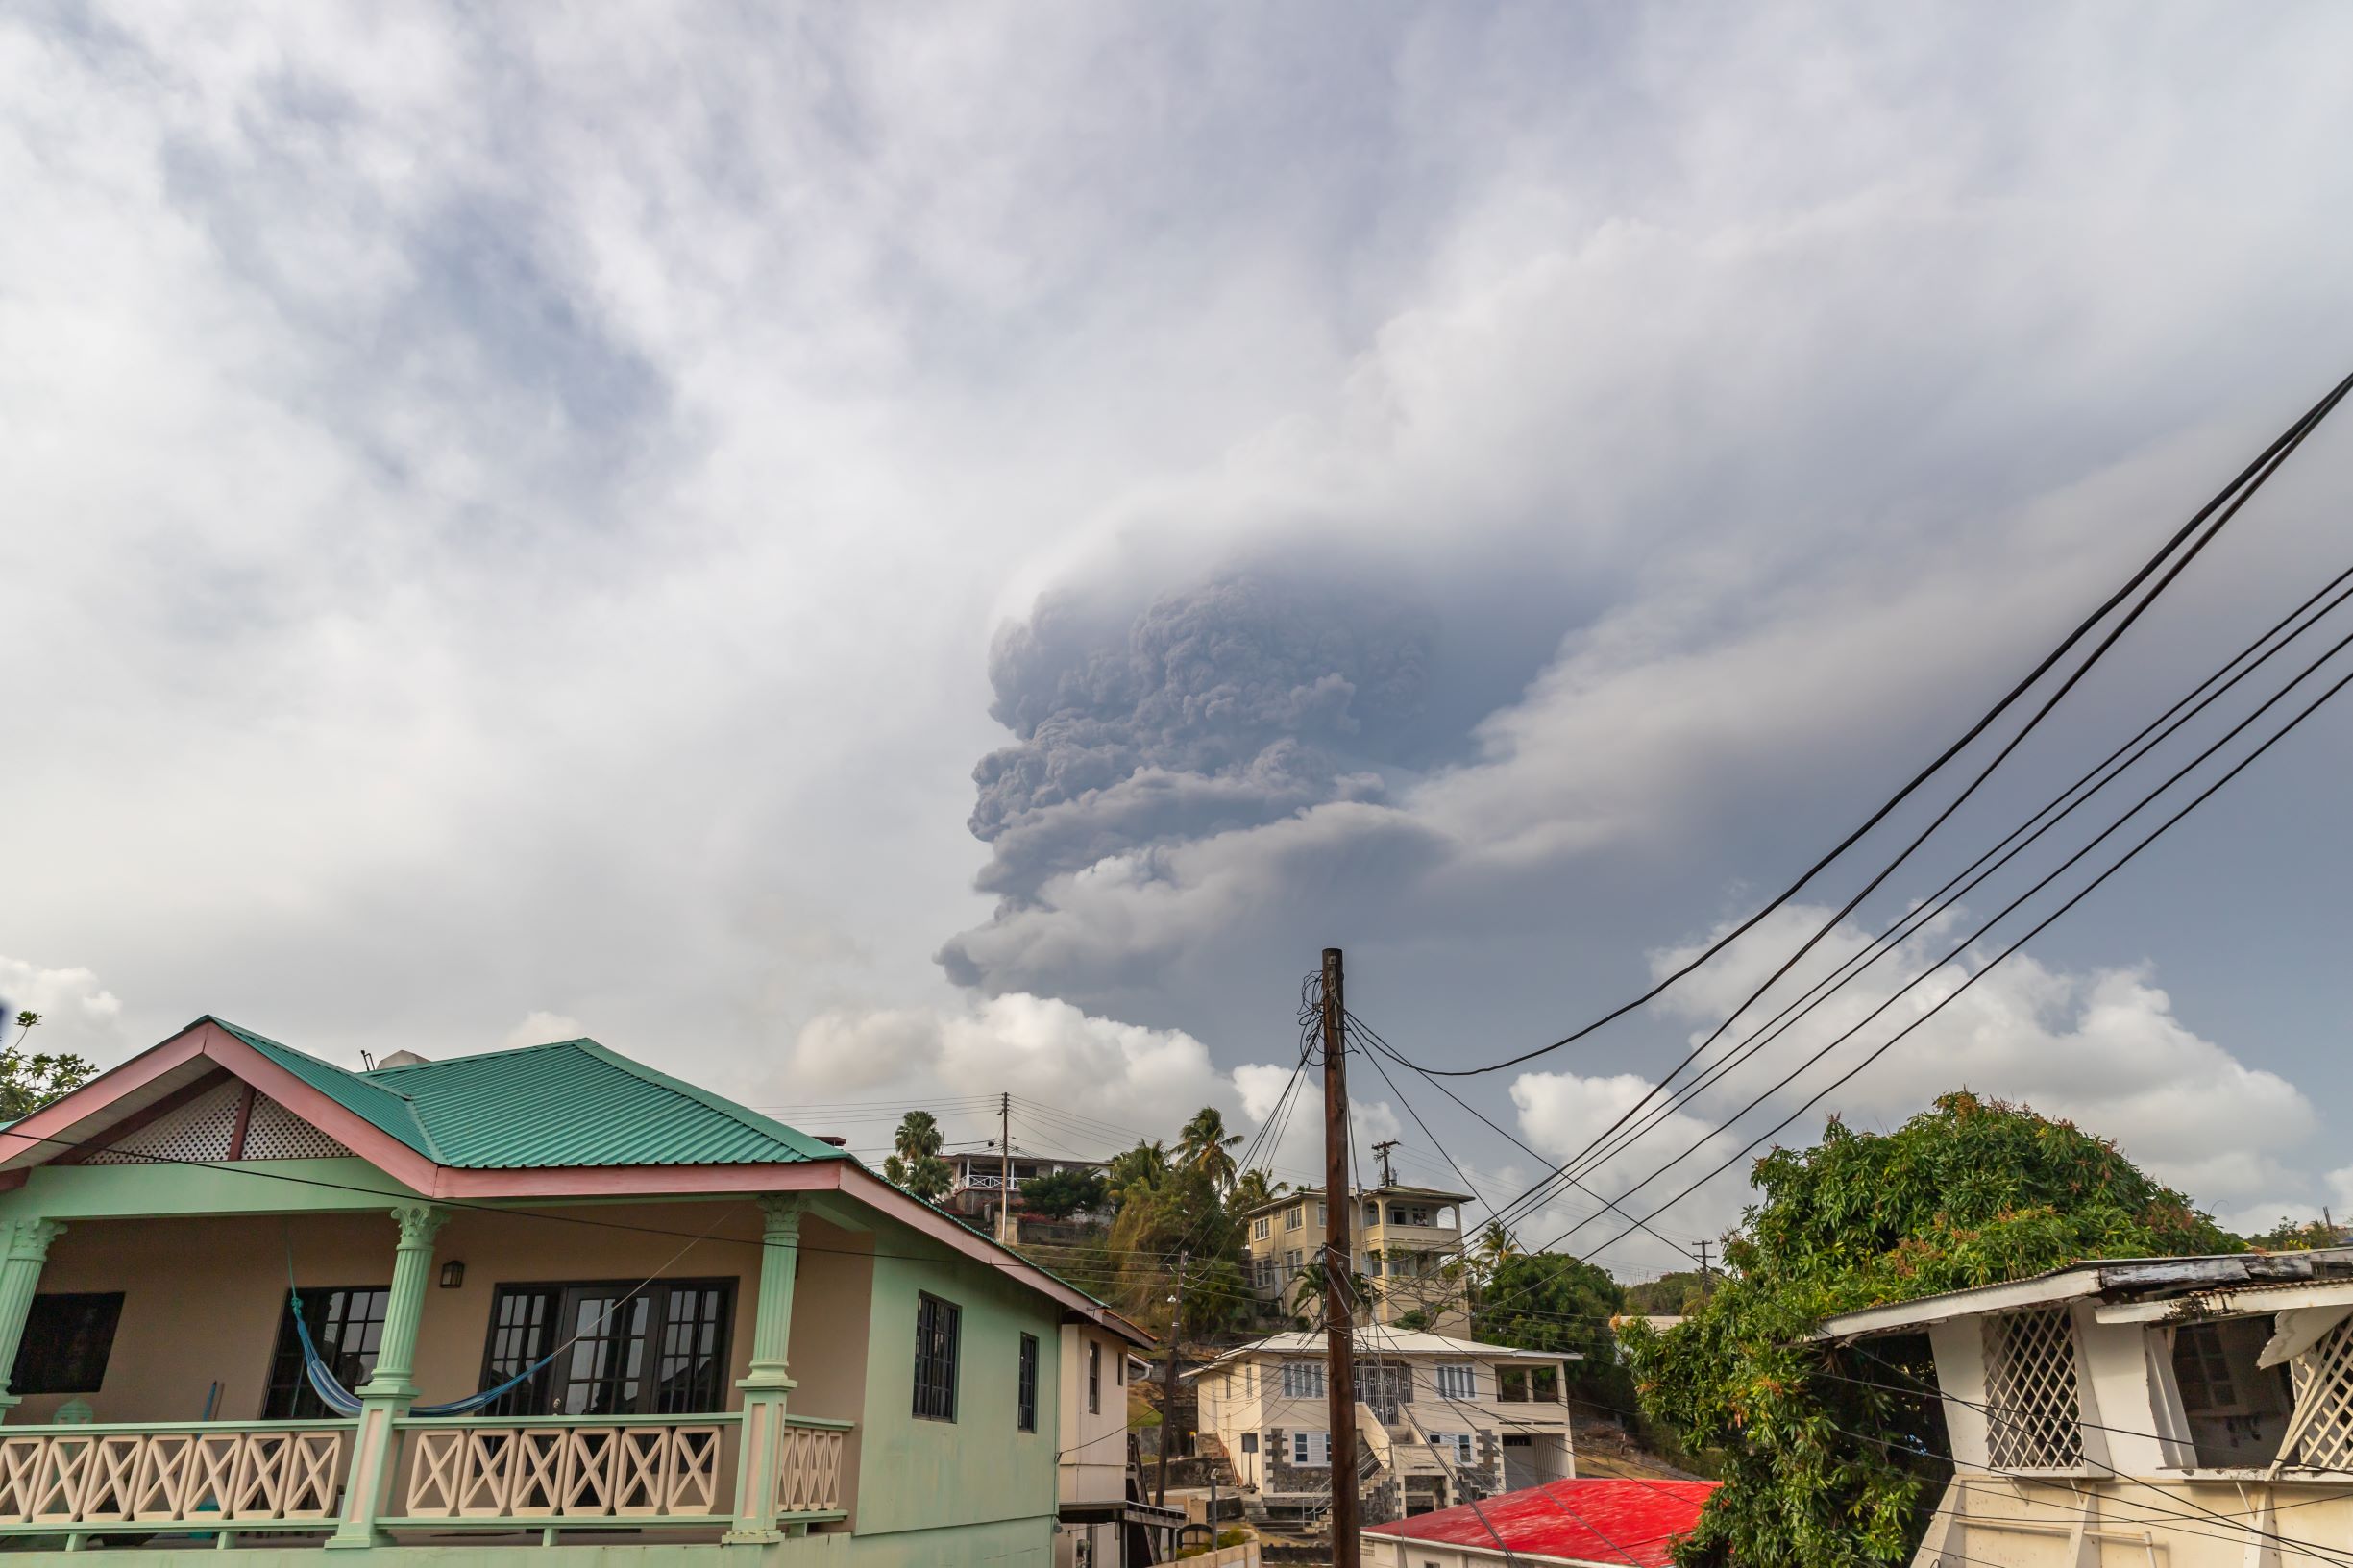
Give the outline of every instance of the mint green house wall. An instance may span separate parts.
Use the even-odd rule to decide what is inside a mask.
[[[1051,1301],[1015,1286],[1000,1270],[953,1257],[895,1228],[879,1236],[874,1265],[865,1408],[861,1420],[861,1461],[868,1476],[854,1524],[863,1553],[875,1550],[894,1568],[946,1568],[971,1562],[1050,1565],[1058,1480],[1057,1427],[1060,1311]],[[912,1412],[918,1296],[925,1291],[954,1303],[962,1310],[957,1420],[951,1423],[916,1418]],[[1024,1332],[1039,1339],[1039,1432],[1021,1433],[1017,1422],[1018,1338]],[[891,1255],[938,1252],[936,1262]]]

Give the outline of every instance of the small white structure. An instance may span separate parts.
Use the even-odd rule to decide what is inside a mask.
[[[1563,1362],[1581,1358],[1370,1326],[1356,1332],[1358,1469],[1363,1519],[1368,1523],[1418,1514],[1518,1487],[1575,1476]],[[1269,1511],[1312,1516],[1327,1507],[1335,1478],[1325,1377],[1326,1335],[1316,1332],[1278,1334],[1234,1350],[1188,1376],[1196,1384],[1200,1431],[1220,1444],[1245,1495]]]
[[[1124,1343],[1091,1324],[1072,1323],[1062,1328],[1059,1350],[1060,1451],[1058,1483],[1059,1515],[1055,1542],[1055,1568],[1113,1568],[1124,1561],[1121,1539],[1126,1523],[1142,1518],[1128,1498],[1128,1382],[1145,1363],[1131,1357]],[[1145,1510],[1156,1517],[1164,1510]]]
[[[2183,1568],[2266,1568],[2304,1560],[2343,1560],[2353,1544],[2353,1248],[2319,1251],[2090,1262],[2036,1277],[1842,1314],[1823,1324],[1818,1336],[1844,1343],[1924,1332],[1931,1346],[1956,1473],[1913,1564],[1919,1568],[1964,1561],[1996,1567],[2135,1561]]]

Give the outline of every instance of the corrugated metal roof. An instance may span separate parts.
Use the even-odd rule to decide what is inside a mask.
[[[1364,1533],[1409,1540],[1426,1540],[1495,1554],[1498,1536],[1508,1553],[1572,1563],[1663,1568],[1672,1561],[1672,1542],[1694,1528],[1716,1482],[1594,1478],[1560,1481],[1504,1493],[1482,1501],[1366,1528]]]
[[[1537,1351],[1496,1345],[1427,1333],[1368,1324],[1358,1326],[1353,1334],[1358,1355],[1434,1355],[1556,1361],[1583,1360],[1581,1353]],[[1327,1335],[1321,1331],[1285,1331],[1243,1345],[1217,1357],[1212,1365],[1256,1355],[1324,1355]]]
[[[748,1109],[638,1063],[587,1039],[356,1072],[340,1067],[216,1018],[212,1020],[388,1135],[447,1167],[478,1169],[773,1164],[849,1158],[846,1153]]]

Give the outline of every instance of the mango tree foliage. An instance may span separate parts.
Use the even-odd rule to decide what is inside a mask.
[[[1957,1091],[1888,1135],[1858,1134],[1833,1120],[1815,1148],[1777,1151],[1757,1162],[1751,1181],[1764,1195],[1726,1248],[1727,1274],[1685,1324],[1663,1335],[1636,1323],[1624,1335],[1643,1409],[1693,1452],[1718,1451],[1724,1482],[1677,1554],[1685,1568],[1741,1563],[1742,1568],[1826,1568],[1908,1561],[1950,1474],[1941,1415],[1934,1400],[1872,1385],[1934,1386],[1924,1337],[1890,1338],[1841,1351],[1807,1338],[1824,1318],[1845,1311],[2028,1276],[2086,1259],[2235,1251],[2239,1245],[2180,1194],[2150,1180],[2105,1140],[2028,1110]]]

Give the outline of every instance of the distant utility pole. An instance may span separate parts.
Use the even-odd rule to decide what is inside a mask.
[[[1001,1244],[1011,1246],[1017,1235],[1012,1217],[1013,1189],[1010,1134],[1010,1091],[1000,1091],[1000,1140],[1001,1162],[998,1238]]]
[[[1712,1299],[1713,1277],[1710,1262],[1710,1243],[1703,1239],[1698,1243],[1700,1270],[1702,1277],[1702,1290],[1703,1299]]]
[[[1156,1506],[1165,1507],[1168,1467],[1176,1428],[1174,1396],[1181,1340],[1184,1286],[1189,1259],[1189,1250],[1180,1250],[1172,1305],[1167,1358],[1164,1371],[1164,1393],[1156,1487]]]
[[[1392,1171],[1390,1152],[1398,1145],[1398,1140],[1391,1139],[1376,1143],[1373,1147],[1381,1164],[1383,1188],[1386,1189],[1394,1187],[1395,1183]]]
[[[1330,1465],[1332,1478],[1331,1540],[1333,1568],[1360,1568],[1354,1365],[1351,1220],[1354,1205],[1349,1199],[1349,1117],[1345,1070],[1345,1043],[1342,952],[1329,947],[1322,953],[1322,1010],[1326,1161],[1326,1211],[1324,1315],[1326,1320]]]

